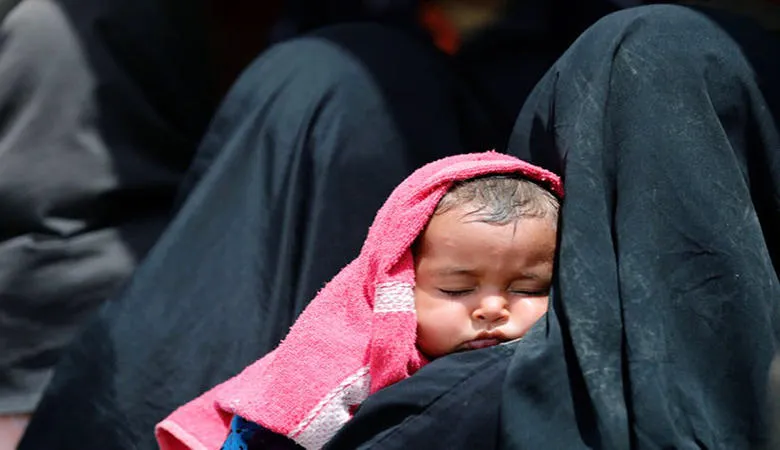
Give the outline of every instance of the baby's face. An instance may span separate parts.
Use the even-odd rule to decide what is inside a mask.
[[[417,345],[426,356],[434,358],[458,351],[487,347],[521,337],[547,312],[549,291],[552,277],[556,242],[556,224],[550,219],[528,218],[504,225],[480,222],[476,216],[464,216],[472,210],[467,206],[461,206],[433,217],[420,239],[416,260],[416,279],[415,296],[418,324]]]

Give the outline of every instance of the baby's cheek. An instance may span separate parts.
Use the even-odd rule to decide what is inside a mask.
[[[532,298],[523,298],[519,305],[520,311],[517,312],[522,316],[524,321],[533,323],[540,319],[548,310],[549,301],[547,297],[536,297]]]
[[[437,358],[452,351],[453,341],[453,318],[440,314],[429,314],[422,317],[418,316],[417,337],[416,342],[419,349],[429,358]]]
[[[535,299],[535,304],[537,308],[541,311],[540,315],[542,315],[546,313],[549,308],[549,305],[550,301],[549,296],[544,296],[546,297],[541,297],[537,299]]]
[[[431,331],[429,328],[418,326],[417,336],[416,341],[417,348],[424,354],[429,358],[433,358],[437,357],[437,346],[435,341],[432,341],[432,336]]]
[[[418,345],[424,345],[427,341],[430,334],[430,322],[429,317],[426,316],[425,312],[417,312],[417,328],[416,332],[417,334],[416,338]]]

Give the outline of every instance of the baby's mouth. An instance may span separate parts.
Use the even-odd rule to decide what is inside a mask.
[[[479,349],[486,348],[498,345],[502,342],[500,339],[494,338],[484,338],[480,339],[476,339],[465,343],[462,346],[464,350],[474,350]]]
[[[490,347],[498,345],[507,340],[507,338],[502,331],[493,330],[491,331],[482,331],[473,339],[462,344],[462,349],[467,350],[472,350]]]

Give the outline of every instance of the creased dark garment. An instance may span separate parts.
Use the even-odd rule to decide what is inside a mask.
[[[460,376],[460,385],[432,386],[415,377],[381,392],[330,443],[335,448],[435,448],[442,440],[441,426],[458,422],[446,434],[447,448],[557,449],[777,448],[778,418],[768,414],[767,406],[777,407],[777,379],[768,392],[768,377],[777,342],[777,306],[780,296],[776,266],[780,250],[780,141],[777,130],[778,94],[778,44],[750,23],[678,7],[663,6],[636,9],[611,15],[589,29],[557,63],[536,88],[517,122],[509,151],[563,173],[568,194],[562,211],[560,254],[550,313],[517,346],[502,387],[500,423],[479,422],[485,446],[463,445],[474,432],[461,417],[492,416],[489,408],[441,407],[452,390],[477,396],[493,390],[448,367],[433,364],[427,368],[432,379]],[[396,418],[397,401],[414,389],[441,396],[430,402],[409,400],[404,418]],[[490,434],[500,429],[497,441]],[[430,425],[418,428],[421,419]]]
[[[325,26],[349,22],[368,21],[377,22],[409,30],[415,28],[420,0],[284,0],[280,17],[276,24],[272,27],[270,35],[272,41],[277,42],[304,34]]]
[[[412,377],[377,393],[368,398],[360,407],[354,419],[346,424],[334,438],[326,445],[325,450],[379,449],[402,449],[415,448],[442,449],[460,448],[467,449],[495,449],[499,438],[498,427],[503,382],[516,342],[490,348],[455,354],[441,358],[424,367]],[[420,436],[428,436],[426,440],[420,440]]]
[[[34,410],[60,353],[104,301],[119,290],[169,222],[174,197],[216,107],[215,73],[229,73],[232,65],[223,63],[209,39],[223,30],[208,30],[207,23],[215,16],[204,17],[205,0],[0,0],[0,413],[29,413]],[[321,11],[354,9],[355,17],[366,16],[358,1],[318,1]],[[263,23],[274,22],[271,15],[249,22],[257,24],[250,37],[264,36]],[[341,19],[337,14],[321,14],[313,26]],[[230,43],[237,48],[252,46],[252,40]],[[232,1],[224,9],[242,7]]]
[[[179,406],[231,376],[275,347],[304,306],[359,250],[374,215],[394,187],[420,165],[449,154],[488,148],[493,144],[489,125],[480,115],[478,106],[432,47],[389,29],[358,25],[328,30],[272,48],[246,71],[222,105],[195,160],[185,190],[191,190],[174,221],[139,269],[125,293],[107,307],[65,356],[21,444],[21,449],[155,449],[154,425]]]
[[[529,94],[541,77],[585,29],[602,17],[630,4],[641,4],[635,0],[509,0],[504,14],[492,25],[464,38],[465,42],[455,57],[460,68],[489,103],[494,121],[502,134],[501,148],[505,148],[518,114]]]
[[[679,7],[657,6],[619,12],[600,22],[581,37],[537,86],[519,119],[509,148],[533,162],[562,171],[568,195],[562,211],[557,283],[552,308],[542,329],[519,345],[507,375],[502,410],[503,449],[564,448],[729,448],[759,448],[768,442],[768,371],[777,347],[779,286],[776,268],[780,257],[780,148],[777,123],[780,72],[779,43],[750,23]]]
[[[168,223],[176,192],[214,109],[206,88],[209,84],[195,13],[189,9],[169,10],[170,2],[127,0],[27,0],[16,3],[0,21],[0,414],[29,414],[34,410],[63,348],[75,337],[83,324],[94,315],[103,301],[118,291]],[[11,5],[3,1],[1,14]]]

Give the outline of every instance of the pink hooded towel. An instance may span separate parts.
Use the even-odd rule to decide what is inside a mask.
[[[560,179],[552,173],[510,156],[492,152],[453,156],[433,162],[417,170],[396,188],[377,215],[359,255],[326,285],[302,313],[279,346],[236,376],[176,410],[156,427],[156,435],[162,450],[215,450],[220,448],[226,438],[233,415],[237,415],[293,440],[306,449],[320,449],[351,418],[352,410],[374,392],[409,377],[427,362],[416,347],[416,319],[414,293],[414,262],[410,247],[426,225],[440,200],[454,182],[488,174],[514,173],[536,182],[562,199],[563,191]]]

